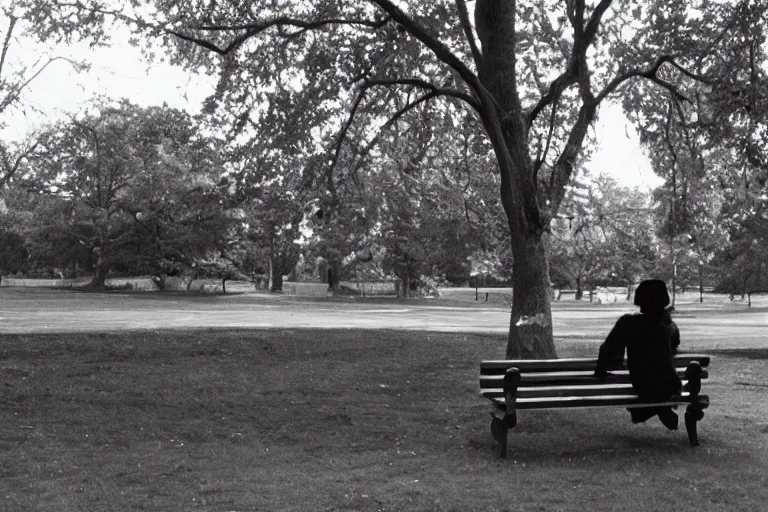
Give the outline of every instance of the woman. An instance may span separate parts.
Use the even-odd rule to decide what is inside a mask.
[[[670,301],[664,280],[647,280],[640,283],[635,293],[634,304],[640,307],[640,314],[630,314],[621,316],[600,348],[598,361],[595,373],[595,377],[606,378],[609,370],[621,367],[626,349],[631,384],[642,401],[650,402],[664,401],[681,393],[682,384],[674,366],[673,355],[680,343],[679,331],[666,309]],[[633,423],[643,422],[656,415],[666,427],[673,430],[677,429],[678,417],[671,407],[642,407],[629,409]]]

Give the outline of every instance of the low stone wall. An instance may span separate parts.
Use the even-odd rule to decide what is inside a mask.
[[[397,296],[397,281],[391,281],[341,281],[340,284],[345,287],[358,291],[365,295],[378,296]]]
[[[91,279],[89,278],[67,279],[35,279],[19,278],[1,277],[0,286],[5,287],[30,287],[53,288],[68,288],[85,285],[89,283]]]
[[[141,291],[155,291],[156,287],[152,281],[151,277],[145,276],[141,276],[137,277],[115,278],[109,278],[105,281],[105,285],[107,288],[120,289],[127,289]]]
[[[3,277],[0,286],[5,287],[71,288],[87,285],[91,281],[90,277],[71,279],[35,279]],[[220,279],[207,279],[193,280],[188,289],[187,281],[180,278],[172,277],[166,279],[166,291],[185,291],[211,293],[222,293],[222,284]],[[136,276],[138,277],[108,278],[105,283],[107,288],[143,291],[158,291],[150,276]],[[255,285],[249,281],[227,280],[226,285],[227,293],[243,293],[255,291]]]
[[[340,281],[340,286],[349,289],[357,291],[367,296],[394,296],[397,294],[396,281],[365,282],[347,281]],[[283,281],[283,293],[287,295],[308,296],[327,296],[331,294],[328,290],[328,284],[316,282],[305,282]]]
[[[170,278],[166,280],[166,290],[171,291],[185,291],[207,293],[222,293],[222,281],[219,279],[203,279],[193,280],[187,289],[188,282],[177,278]],[[249,281],[231,280],[226,280],[226,289],[227,293],[244,293],[256,291],[255,283]]]
[[[283,281],[283,294],[289,295],[306,296],[326,296],[330,294],[328,291],[328,284],[324,283],[310,282],[297,282]]]
[[[627,289],[620,287],[601,287],[593,289],[592,300],[600,304],[626,302]],[[553,299],[557,301],[575,300],[576,290],[572,289],[555,289],[553,292]],[[590,295],[590,291],[586,288],[583,292],[582,301],[589,301]]]

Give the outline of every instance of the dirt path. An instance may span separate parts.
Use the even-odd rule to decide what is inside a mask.
[[[146,329],[180,329],[229,327],[256,328],[317,328],[394,329],[451,332],[497,333],[502,336],[507,332],[509,319],[508,308],[498,305],[464,307],[440,305],[440,301],[416,303],[315,301],[265,295],[199,296],[146,294],[103,294],[48,290],[1,288],[0,293],[0,333],[57,332],[77,332]],[[753,348],[768,347],[768,310],[764,308],[746,309],[698,306],[680,309],[675,318],[683,335],[683,342],[695,349],[720,348]],[[598,341],[604,338],[618,316],[635,310],[631,305],[600,306],[553,303],[554,332],[557,337],[582,338]]]

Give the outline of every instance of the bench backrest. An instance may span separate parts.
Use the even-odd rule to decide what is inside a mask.
[[[518,404],[524,407],[527,402],[534,407],[534,402],[539,406],[554,406],[543,403],[541,399],[552,397],[604,397],[606,405],[621,405],[616,399],[628,399],[636,397],[630,381],[625,359],[622,369],[611,370],[612,375],[605,379],[597,379],[593,375],[597,362],[597,358],[574,358],[572,359],[537,360],[501,360],[481,362],[480,386],[482,395],[493,400],[503,402],[504,398],[504,375],[508,368],[515,367],[519,369],[521,376],[517,391]],[[695,361],[703,368],[709,367],[710,356],[697,354],[681,354],[674,357],[675,364],[678,374],[685,384],[685,372],[688,364]],[[701,378],[708,378],[707,370],[702,372]],[[579,402],[571,404],[576,407]],[[602,403],[598,400],[595,404]]]

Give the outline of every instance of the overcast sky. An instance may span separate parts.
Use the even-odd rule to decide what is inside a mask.
[[[37,111],[14,112],[5,118],[9,126],[1,133],[5,137],[15,139],[47,120],[59,119],[64,113],[76,111],[89,99],[99,94],[114,98],[124,97],[140,105],[166,104],[194,112],[198,111],[203,100],[213,89],[214,77],[191,76],[187,71],[164,64],[147,65],[142,59],[139,50],[127,45],[91,50],[85,45],[75,45],[71,47],[57,49],[54,54],[88,60],[92,67],[87,73],[78,73],[65,61],[55,62],[36,78],[24,95],[24,103],[32,106]],[[619,105],[607,103],[601,106],[600,118],[594,127],[598,140],[598,146],[588,166],[592,174],[608,174],[625,186],[646,188],[660,185],[661,179],[655,176],[639,144],[637,135],[623,114]],[[9,60],[16,64],[34,62],[44,49],[21,38],[11,49]]]

